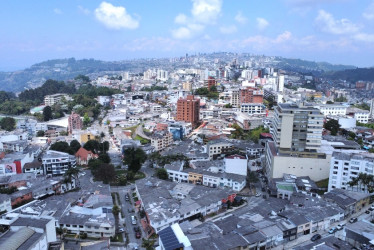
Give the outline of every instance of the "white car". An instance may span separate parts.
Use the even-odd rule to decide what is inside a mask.
[[[254,196],[259,197],[261,196],[261,193],[258,193]]]
[[[132,225],[136,225],[137,224],[135,216],[132,215],[131,218]]]

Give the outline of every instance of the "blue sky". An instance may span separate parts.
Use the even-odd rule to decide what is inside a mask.
[[[254,53],[354,65],[367,67],[374,66],[374,0],[155,0],[108,0],[104,1],[88,0],[46,0],[42,1],[18,0],[7,0],[2,2],[0,13],[0,70],[8,70],[21,69],[43,60],[70,57],[109,60],[116,60],[145,57],[160,57],[179,56],[189,53],[223,51]]]

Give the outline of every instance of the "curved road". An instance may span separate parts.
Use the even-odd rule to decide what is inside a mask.
[[[147,140],[151,140],[151,138],[144,134],[143,128],[141,123],[136,129],[135,133],[141,137],[147,139]]]

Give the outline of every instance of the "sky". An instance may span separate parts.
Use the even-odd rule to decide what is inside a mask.
[[[221,51],[260,54],[352,65],[360,67],[374,67],[374,0],[108,0],[104,1],[90,0],[4,0],[0,9],[0,70],[5,71],[23,69],[44,60],[74,57],[78,59],[91,58],[110,61],[137,58],[170,57],[199,53],[205,53]]]

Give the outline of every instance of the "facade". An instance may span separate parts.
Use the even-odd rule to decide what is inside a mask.
[[[209,76],[207,80],[204,81],[210,91],[210,88],[217,85],[217,83],[214,77],[210,76]]]
[[[45,106],[53,106],[55,104],[59,103],[64,99],[62,98],[69,99],[69,95],[60,93],[57,94],[51,95],[46,95],[44,98],[44,102]]]
[[[330,174],[329,179],[328,192],[336,188],[341,189],[353,190],[359,192],[368,192],[364,185],[356,185],[351,187],[348,182],[357,177],[361,173],[372,175],[374,174],[374,155],[366,152],[354,153],[334,152],[332,156],[330,168]]]
[[[154,147],[155,151],[160,151],[169,146],[173,143],[173,134],[169,132],[163,131],[155,133],[151,136],[151,145]]]
[[[317,108],[300,106],[289,104],[280,104],[273,110],[275,111],[273,123],[270,131],[276,144],[276,146],[285,151],[297,151],[301,152],[305,151],[314,152],[319,148],[321,144],[323,125],[323,116]]]
[[[240,105],[240,98],[239,89],[235,89],[237,90],[232,90],[231,93],[231,97],[230,104],[234,107],[239,107]]]
[[[347,107],[343,105],[333,104],[324,104],[326,105],[322,105],[316,106],[324,116],[345,116],[347,111]]]
[[[186,99],[180,98],[177,102],[177,115],[176,120],[178,121],[182,121],[189,122],[195,125],[197,124],[200,118],[199,119],[200,107],[200,99],[195,99],[194,95],[188,95]]]
[[[76,167],[76,160],[74,156],[67,154],[69,153],[58,152],[60,151],[47,150],[42,156],[43,170],[45,175],[49,176],[53,176],[62,175],[70,168],[72,167]]]
[[[214,142],[210,143],[207,145],[207,149],[209,156],[210,159],[212,159],[217,156],[221,155],[224,151],[229,149],[232,148],[233,145],[230,143],[226,141],[217,141],[219,142]]]
[[[6,212],[10,212],[12,210],[11,199],[9,195],[4,194],[0,194],[0,213],[2,213],[6,211]]]
[[[240,94],[240,103],[261,103],[262,105],[263,101],[263,95],[264,95],[262,90],[255,88],[247,87],[249,88],[241,88],[239,92]]]
[[[245,113],[251,115],[259,115],[264,116],[266,113],[266,107],[261,103],[241,103],[240,106],[240,112]]]
[[[81,147],[77,152],[75,155],[76,159],[76,163],[79,165],[87,165],[89,161],[89,160],[98,158],[98,155],[95,154],[90,151],[86,150],[85,148]]]
[[[225,172],[228,173],[239,174],[237,175],[247,176],[248,162],[246,157],[239,155],[233,155],[225,157],[224,162],[225,160]]]
[[[83,127],[83,123],[80,117],[80,115],[73,112],[72,113],[68,118],[68,130],[71,134],[74,129],[81,130]]]
[[[357,122],[364,123],[366,123],[365,124],[369,122],[370,113],[371,112],[367,110],[363,110],[358,108],[352,108],[352,107],[347,109],[347,114],[355,118]]]

